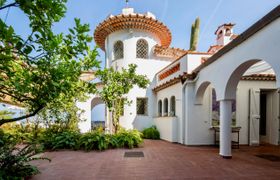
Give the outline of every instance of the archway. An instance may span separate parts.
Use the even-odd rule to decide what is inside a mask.
[[[237,100],[237,112],[238,116],[237,121],[237,125],[241,127],[240,136],[240,144],[258,145],[265,143],[278,145],[279,141],[279,120],[277,121],[279,114],[279,96],[276,83],[276,77],[275,72],[268,63],[259,59],[252,60],[249,60],[239,65],[232,73],[226,85],[225,92],[225,99]]]
[[[203,102],[203,98],[206,90],[211,83],[212,82],[206,81],[202,83],[201,83],[198,88],[196,92],[195,99],[195,104],[197,105],[201,105]]]
[[[105,105],[101,98],[100,97],[96,97],[91,100],[91,128],[93,129],[97,128],[101,126],[104,128],[105,128],[106,113],[105,109]]]

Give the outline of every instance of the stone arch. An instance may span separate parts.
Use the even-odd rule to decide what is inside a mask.
[[[92,115],[92,113],[94,113],[94,111],[96,111],[97,110],[99,113],[101,113],[101,112],[103,113],[103,111],[100,112],[100,111],[98,111],[98,110],[100,110],[99,108],[101,108],[98,106],[103,105],[104,103],[100,97],[95,97],[91,100],[91,113],[90,114],[91,114],[91,118],[90,119],[91,119],[91,126],[93,128],[96,127],[97,125],[100,125],[100,123],[102,124],[102,122],[101,121],[104,121],[103,123],[104,123],[105,126],[105,121],[106,121],[106,110],[104,114],[102,114],[102,116],[101,117],[105,119],[98,119],[98,122],[96,121],[96,119],[94,120],[94,116]],[[101,106],[103,108],[103,106]],[[95,107],[97,107],[95,108]],[[100,114],[99,115],[100,116]],[[99,117],[99,118],[101,118]],[[102,120],[100,121],[100,120]],[[105,107],[104,108],[105,108]],[[100,121],[100,122],[99,122]]]
[[[91,110],[96,106],[100,104],[103,104],[104,103],[100,97],[94,97],[91,101]]]
[[[206,90],[209,86],[211,83],[210,81],[205,81],[203,82],[199,85],[195,95],[195,104],[197,105],[201,105],[203,101],[203,98]]]
[[[253,59],[246,61],[242,63],[234,69],[230,75],[230,76],[227,81],[225,86],[224,93],[224,99],[231,100],[235,100],[236,98],[236,90],[239,82],[241,78],[247,70],[255,64],[262,61],[261,59]],[[275,69],[267,62],[265,60],[264,62],[270,65],[273,70]]]

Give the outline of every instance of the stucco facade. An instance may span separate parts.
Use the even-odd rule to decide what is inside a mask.
[[[224,157],[231,157],[231,130],[232,108],[236,105],[236,126],[240,126],[240,144],[258,145],[262,142],[273,144],[279,144],[279,96],[278,92],[280,72],[280,64],[278,60],[278,55],[280,47],[279,31],[280,23],[280,8],[279,6],[239,36],[233,33],[233,24],[224,24],[218,27],[216,33],[216,44],[210,47],[208,52],[199,52],[183,50],[169,47],[171,40],[171,35],[167,27],[160,23],[153,14],[136,14],[131,7],[124,9],[121,15],[111,16],[98,26],[95,35],[95,39],[106,53],[106,67],[113,67],[117,72],[131,64],[137,64],[137,74],[146,75],[151,82],[145,90],[135,87],[124,97],[133,103],[124,107],[124,114],[120,119],[120,125],[128,129],[135,128],[141,130],[152,125],[156,125],[161,134],[161,138],[168,141],[189,145],[208,145],[214,143],[212,120],[213,89],[215,89],[217,100],[220,104],[220,155]],[[147,114],[143,115],[137,114],[137,98],[147,98]],[[145,41],[147,48],[144,58],[138,58],[138,44],[140,40]],[[115,45],[118,41],[122,43],[121,50],[121,58],[117,58],[120,49],[116,50]],[[89,100],[80,106],[88,111]],[[85,127],[88,122],[83,125],[84,131],[89,130]],[[107,117],[107,126],[111,120]],[[260,128],[265,122],[265,128]],[[237,102],[233,106],[232,101]]]

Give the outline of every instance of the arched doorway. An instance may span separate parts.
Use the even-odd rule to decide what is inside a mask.
[[[240,144],[258,145],[267,143],[277,145],[279,144],[279,100],[280,102],[279,95],[276,83],[276,74],[270,65],[265,61],[258,59],[255,59],[246,61],[238,66],[231,75],[226,85],[225,94],[226,99],[236,100],[237,106],[237,125],[241,127],[240,136]]]
[[[95,129],[99,127],[101,127],[105,128],[106,112],[105,108],[105,104],[104,103],[100,97],[96,97],[91,100],[91,129]]]

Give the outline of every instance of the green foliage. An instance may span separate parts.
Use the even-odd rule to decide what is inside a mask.
[[[190,51],[195,51],[197,50],[198,42],[199,35],[200,21],[199,16],[192,25],[191,30],[190,48]]]
[[[8,118],[12,118],[12,114],[13,116],[14,114],[15,113],[11,112],[5,110],[1,110],[0,113],[0,119]]]
[[[50,130],[46,130],[42,135],[40,141],[45,149],[53,150],[64,149],[71,149],[73,150],[77,149],[79,141],[80,135],[80,133],[73,131],[68,130],[68,131],[52,133],[54,132]]]
[[[36,167],[29,164],[30,161],[37,160],[50,160],[47,158],[40,157],[36,157],[37,154],[42,152],[42,149],[36,145],[27,145],[24,147],[20,148],[16,147],[15,143],[9,142],[11,143],[7,143],[3,146],[0,146],[0,179],[20,179],[34,175],[39,173],[39,171]]]
[[[104,150],[108,149],[108,146],[109,136],[108,136],[101,132],[97,131],[94,131],[86,133],[82,135],[79,141],[79,146],[80,148],[86,150],[84,151],[97,150]]]
[[[99,62],[95,59],[98,55],[96,48],[90,49],[89,44],[93,38],[89,33],[90,29],[89,24],[81,24],[80,19],[75,19],[75,28],[70,28],[67,34],[60,33],[56,35],[52,29],[54,23],[60,21],[65,14],[66,10],[66,0],[15,0],[15,2],[9,4],[5,1],[0,2],[0,11],[10,7],[16,7],[23,11],[29,19],[30,35],[25,39],[16,33],[13,27],[8,25],[0,18],[0,57],[1,61],[0,66],[0,98],[11,97],[11,103],[23,105],[28,110],[29,114],[15,118],[0,118],[0,126],[5,123],[20,120],[35,115],[45,108],[50,110],[54,107],[58,107],[65,104],[66,106],[75,104],[76,101],[84,98],[86,93],[94,91],[95,85],[82,81],[80,77],[83,71],[89,71],[99,67]]]
[[[58,132],[54,133],[53,131],[48,131],[48,130],[44,132],[40,142],[43,144],[44,148],[49,150],[68,149],[77,150],[79,149],[87,151],[96,150],[101,150],[99,151],[105,150],[109,148],[131,148],[138,147],[143,141],[141,137],[142,133],[137,130],[126,130],[122,129],[117,133],[112,135],[106,134],[102,131],[93,131],[83,134],[73,131]]]
[[[152,126],[152,127],[144,129],[142,132],[143,134],[143,138],[148,139],[160,139],[160,134],[156,127],[157,126]]]
[[[112,118],[113,124],[115,128],[115,133],[120,128],[119,125],[119,119],[121,115],[123,112],[122,110],[125,104],[129,104],[130,102],[126,99],[122,97],[127,94],[133,87],[135,85],[136,85],[141,88],[146,88],[149,83],[149,81],[147,77],[143,75],[137,75],[136,73],[136,69],[138,67],[134,64],[130,64],[127,70],[123,68],[121,71],[116,71],[112,68],[97,71],[96,76],[104,84],[103,88],[99,92],[98,90],[94,93],[97,93],[101,98],[105,104],[109,109],[110,112],[112,112]]]
[[[142,133],[137,130],[133,129],[134,130],[128,130],[120,129],[116,134],[112,135],[113,137],[113,141],[116,141],[117,147],[120,148],[120,147],[131,148],[138,147],[143,141],[141,137],[142,135]]]

